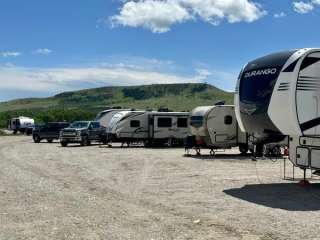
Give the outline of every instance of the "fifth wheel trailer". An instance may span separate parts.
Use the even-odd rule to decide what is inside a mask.
[[[274,141],[280,141],[285,135],[289,135],[289,145],[290,159],[295,165],[304,169],[320,169],[320,49],[313,49],[305,49],[293,50],[272,54],[255,60],[248,63],[243,69],[239,77],[235,97],[236,113],[239,124],[242,129],[252,135],[256,142],[260,143]]]
[[[143,142],[146,146],[163,145],[168,144],[169,146],[176,145],[182,145],[185,138],[188,136],[189,132],[188,124],[189,112],[166,112],[144,111],[121,111],[114,115],[107,130],[109,136],[112,142],[132,143],[133,142]]]
[[[212,150],[217,149],[228,149],[234,147],[239,147],[240,152],[244,154],[249,150],[247,138],[247,134],[241,131],[238,125],[235,114],[234,106],[230,105],[218,105],[214,106],[201,106],[193,109],[190,115],[190,128],[191,134],[195,139],[194,146],[187,146],[190,147],[195,147],[198,153],[199,153],[200,148],[208,148]]]

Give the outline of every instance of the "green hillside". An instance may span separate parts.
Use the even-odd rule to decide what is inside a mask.
[[[35,118],[37,122],[52,121],[60,121],[63,119],[70,121],[81,119],[92,119],[100,111],[112,106],[120,106],[124,108],[131,108],[144,109],[146,108],[157,109],[161,107],[166,107],[175,111],[191,111],[195,106],[207,105],[211,105],[220,100],[224,100],[229,104],[233,104],[233,94],[221,90],[213,86],[206,84],[161,84],[157,85],[151,85],[128,87],[107,87],[70,92],[66,92],[47,98],[39,98],[21,99],[0,103],[0,126],[3,127],[7,119],[20,115],[23,115]]]

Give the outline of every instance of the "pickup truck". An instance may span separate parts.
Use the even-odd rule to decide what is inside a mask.
[[[107,137],[106,130],[104,127],[100,126],[100,122],[90,121],[77,121],[73,123],[67,128],[63,129],[60,133],[60,142],[62,147],[66,147],[69,143],[80,143],[82,147],[83,146],[87,146],[90,145],[92,141],[100,142],[105,143],[107,142]]]
[[[33,141],[36,143],[40,143],[42,139],[43,140],[48,140],[46,141],[50,143],[54,140],[58,140],[60,136],[60,131],[64,128],[68,127],[70,124],[66,122],[50,122],[43,125],[35,126],[32,132]]]

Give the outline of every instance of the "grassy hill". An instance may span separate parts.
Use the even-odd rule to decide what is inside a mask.
[[[213,86],[206,84],[161,84],[157,85],[152,85],[125,87],[106,87],[69,92],[65,92],[48,98],[39,98],[19,99],[0,103],[0,126],[3,127],[7,119],[14,116],[23,115],[34,117],[38,122],[53,121],[60,121],[63,119],[70,121],[81,119],[92,119],[100,111],[112,106],[120,106],[124,108],[134,108],[143,109],[148,108],[157,109],[161,107],[167,107],[172,110],[177,111],[185,111],[192,110],[194,107],[204,105],[211,105],[220,100],[224,100],[229,104],[233,104],[233,94],[221,90]]]

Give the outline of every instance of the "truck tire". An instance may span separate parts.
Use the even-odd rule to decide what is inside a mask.
[[[69,142],[61,142],[61,146],[63,147],[67,147],[68,143]]]
[[[40,143],[41,141],[41,139],[39,135],[34,135],[33,138],[34,143]]]
[[[49,143],[52,143],[53,141],[53,139],[47,139],[48,144]]]
[[[80,142],[81,146],[88,146],[89,144],[88,137],[87,136],[83,136],[81,140],[81,144]]]
[[[240,144],[239,147],[239,151],[241,152],[241,156],[242,155],[248,154],[247,153],[249,149],[248,150],[248,145],[246,144]]]

